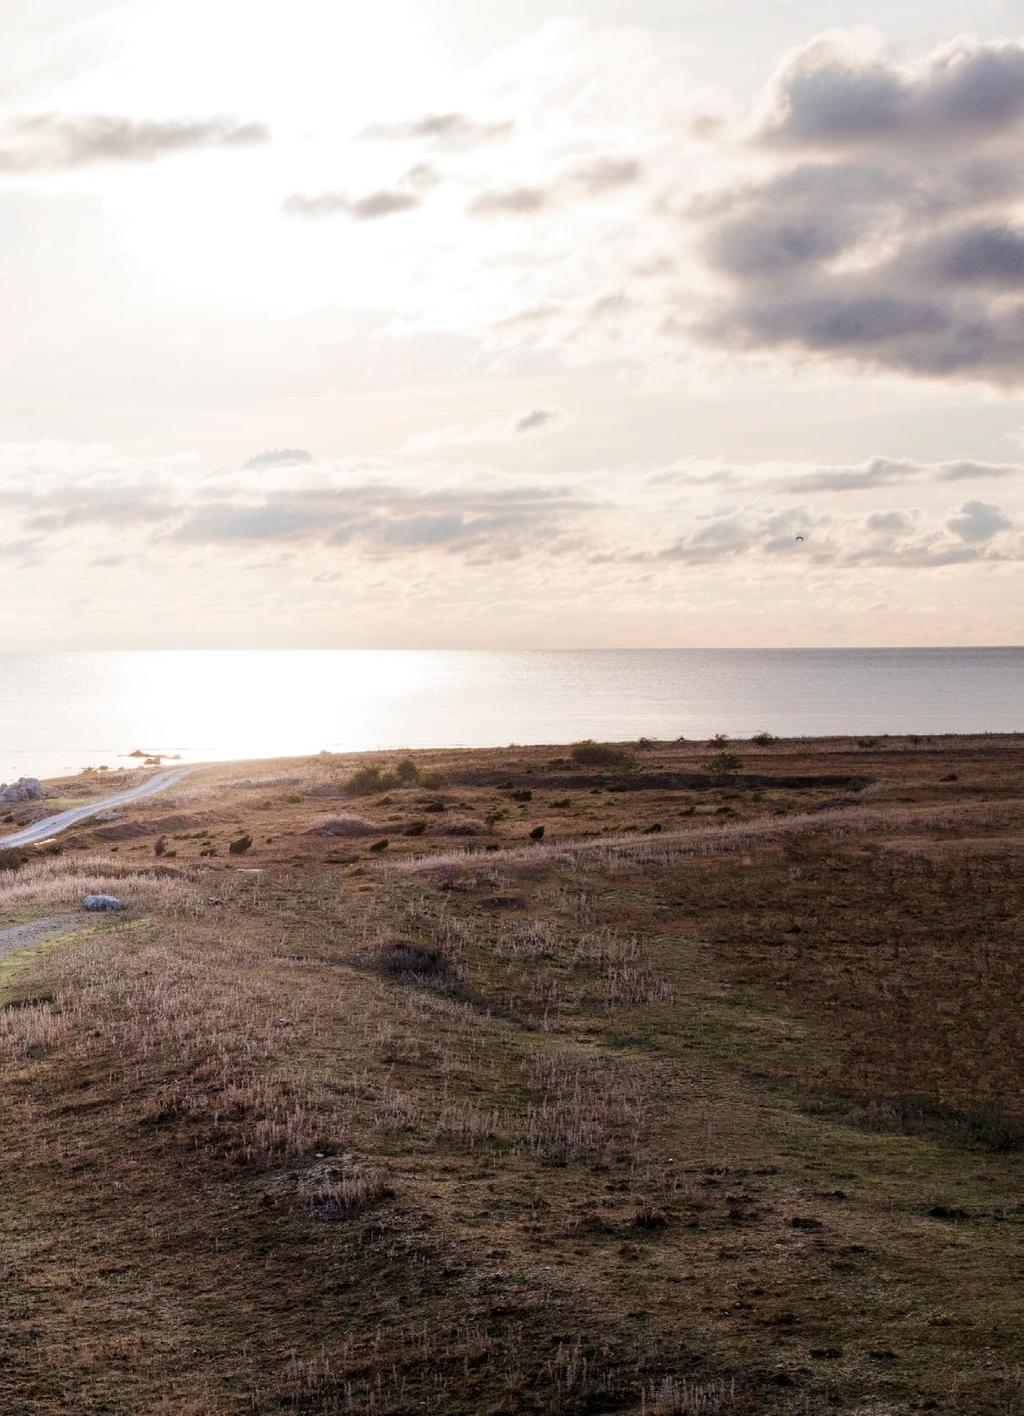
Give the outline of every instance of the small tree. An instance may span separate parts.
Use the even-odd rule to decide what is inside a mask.
[[[742,769],[743,761],[737,754],[723,751],[717,754],[705,764],[705,770],[713,777],[720,780],[730,777]]]

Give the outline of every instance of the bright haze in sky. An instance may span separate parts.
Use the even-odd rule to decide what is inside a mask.
[[[3,302],[0,449],[0,648],[991,644],[1021,642],[1024,547],[1024,24],[1018,3],[881,0],[589,0],[379,0],[367,7],[326,0],[5,0],[0,10],[0,183]]]

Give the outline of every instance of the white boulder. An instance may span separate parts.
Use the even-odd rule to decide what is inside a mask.
[[[119,898],[110,895],[96,894],[85,895],[83,902],[85,909],[94,912],[121,911],[127,908]]]

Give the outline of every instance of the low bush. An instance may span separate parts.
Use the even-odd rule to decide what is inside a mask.
[[[386,785],[382,771],[379,765],[366,765],[356,770],[348,780],[345,785],[346,790],[353,795],[371,795],[385,789]]]
[[[385,976],[398,979],[409,978],[441,978],[447,973],[447,963],[440,950],[428,948],[402,941],[393,941],[379,946],[375,961],[376,969]]]
[[[382,791],[419,786],[434,791],[444,784],[443,775],[436,771],[421,773],[412,757],[405,757],[392,767],[385,767],[378,763],[367,764],[357,769],[345,784],[344,788],[350,795],[373,795]]]
[[[719,779],[730,777],[741,770],[743,766],[743,760],[737,754],[723,751],[717,754],[705,764],[705,770],[712,776]]]
[[[571,751],[572,761],[577,764],[591,766],[616,766],[627,765],[631,760],[630,754],[622,748],[588,739],[573,744]]]

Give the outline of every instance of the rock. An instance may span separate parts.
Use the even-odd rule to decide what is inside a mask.
[[[534,828],[529,832],[530,839],[536,842],[540,841],[544,838],[545,832],[545,827],[542,825]]]
[[[84,897],[83,903],[86,910],[97,912],[111,912],[124,910],[127,906],[118,898],[110,895],[96,894],[89,894]]]
[[[42,784],[38,779],[30,778],[21,778],[17,782],[0,788],[0,803],[11,803],[42,800],[45,794]]]

